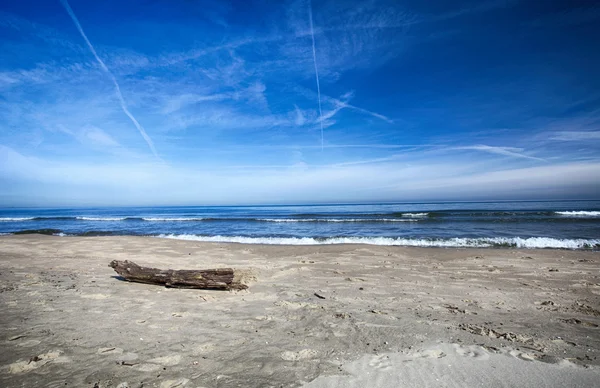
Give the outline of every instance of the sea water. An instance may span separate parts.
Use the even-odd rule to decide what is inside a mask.
[[[74,208],[51,209],[41,208],[22,208],[0,209],[0,234],[32,232],[65,236],[78,236],[129,235],[202,241],[302,245],[352,243],[384,245],[448,247],[504,247],[584,249],[600,250],[600,201],[569,201],[529,202],[448,202],[426,203],[362,204],[270,206],[217,206]]]

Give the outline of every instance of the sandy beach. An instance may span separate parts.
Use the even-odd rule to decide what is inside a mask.
[[[143,237],[68,237],[23,235],[0,237],[0,343],[0,385],[4,387],[324,387],[447,387],[572,386],[591,387],[600,385],[600,252],[551,250],[408,248],[361,245],[294,246],[206,243]],[[122,281],[108,265],[111,260],[129,260],[145,266],[179,269],[233,268],[243,270],[248,290],[231,292],[166,288]]]

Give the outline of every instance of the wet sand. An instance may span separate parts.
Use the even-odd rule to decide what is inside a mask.
[[[600,379],[600,252],[549,250],[409,248],[360,245],[280,246],[204,243],[141,237],[63,237],[28,235],[0,237],[0,385],[6,387],[306,387],[479,386],[594,386]],[[171,289],[122,281],[108,265],[111,260],[131,260],[141,265],[177,269],[200,269],[226,267],[247,270],[248,290],[233,292]]]

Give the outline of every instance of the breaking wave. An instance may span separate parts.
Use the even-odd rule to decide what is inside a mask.
[[[429,213],[402,213],[402,217],[417,218],[424,218],[429,216]]]
[[[91,221],[121,221],[129,219],[128,217],[76,217],[74,218],[78,220]]]
[[[578,217],[600,217],[600,211],[558,211],[560,212],[556,212],[556,214],[563,216]]]
[[[176,217],[172,218],[150,217],[143,217],[141,218],[143,221],[156,222],[183,222],[202,221],[207,220],[206,218],[202,217]]]
[[[201,217],[90,217],[86,216],[66,217],[10,217],[0,218],[0,222],[44,221],[80,221],[103,222],[134,221],[157,222],[216,222],[220,221],[227,222],[235,221],[256,222],[275,222],[282,223],[305,222],[330,222],[334,223],[347,222],[411,222],[416,221],[425,216],[421,216],[428,213],[418,213],[413,215],[407,216],[409,219],[389,218],[231,218],[225,217],[221,218]]]
[[[413,222],[419,220],[405,219],[400,219],[378,218],[352,218],[354,219],[346,218],[333,219],[329,218],[315,218],[293,219],[277,218],[275,219],[249,219],[250,221],[273,222],[289,223],[298,222],[330,222],[334,223],[355,222]]]
[[[227,242],[249,244],[292,245],[316,245],[339,244],[362,244],[392,246],[431,247],[443,247],[447,248],[460,247],[479,247],[534,248],[584,249],[600,249],[600,239],[558,239],[546,237],[538,237],[522,238],[518,237],[508,238],[501,237],[493,238],[457,238],[435,239],[377,237],[328,237],[324,238],[302,237],[255,237],[233,236],[203,236],[187,234],[161,234],[156,237],[163,238],[210,242]]]

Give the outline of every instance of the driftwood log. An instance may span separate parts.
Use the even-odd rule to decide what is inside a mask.
[[[123,261],[113,260],[109,265],[122,277],[127,281],[161,285],[168,287],[179,288],[211,289],[220,290],[237,290],[246,289],[247,285],[240,283],[240,276],[231,268],[212,269],[202,270],[163,270],[155,268],[142,267],[133,262],[127,260]]]

